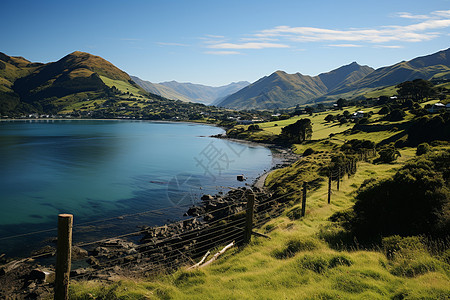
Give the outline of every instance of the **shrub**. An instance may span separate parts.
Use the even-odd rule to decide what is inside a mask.
[[[400,237],[398,234],[393,236],[387,237],[382,239],[382,244],[385,254],[389,259],[393,259],[396,256],[404,256],[402,257],[411,256],[412,252],[419,251],[425,251],[425,247],[423,243],[423,238],[419,236],[404,237]]]
[[[378,113],[378,114],[382,114],[385,115],[389,113],[390,113],[391,110],[390,110],[389,106],[383,106]]]
[[[386,119],[389,121],[399,121],[403,120],[406,115],[406,114],[403,110],[399,109],[394,109],[394,110],[390,112],[390,113],[386,115]]]
[[[417,146],[416,155],[419,156],[427,153],[430,149],[431,148],[429,144],[427,143],[422,143]]]
[[[379,155],[380,155],[376,162],[385,163],[390,163],[394,162],[397,158],[401,156],[400,152],[394,147],[396,146],[389,146],[391,147],[387,147],[379,151]]]
[[[439,265],[435,259],[430,257],[426,258],[420,258],[412,260],[413,259],[401,259],[393,263],[392,269],[390,271],[391,274],[398,276],[409,277],[413,277],[424,274],[428,272],[432,272],[437,270]]]
[[[297,253],[301,251],[311,251],[317,249],[317,244],[314,240],[310,239],[306,239],[300,240],[295,239],[293,240],[289,240],[285,245],[285,247],[279,250],[275,250],[272,255],[276,258],[279,259],[285,259],[293,257]]]
[[[316,152],[311,148],[307,148],[303,153],[303,156],[307,156],[312,154]]]
[[[191,286],[199,284],[206,282],[205,281],[204,277],[206,276],[204,272],[199,270],[195,270],[191,271],[183,271],[178,274],[175,279],[174,282],[176,286],[183,286],[181,287]]]
[[[305,255],[299,261],[300,266],[303,268],[313,271],[317,273],[323,273],[327,270],[328,266],[328,261],[324,258],[319,256]]]
[[[330,259],[328,264],[330,269],[338,266],[351,266],[353,263],[353,261],[349,258],[343,255],[337,255],[339,256],[335,256]]]
[[[419,159],[404,166],[391,178],[370,183],[358,191],[354,208],[355,216],[351,221],[353,229],[358,236],[362,238],[393,235],[442,234],[450,227],[450,217],[447,212],[450,204],[450,191],[443,178],[442,174],[431,160]],[[444,173],[446,168],[445,162],[442,167]],[[441,161],[438,157],[435,161]]]
[[[301,213],[302,213],[301,207],[296,207],[292,209],[287,213],[288,218],[291,220],[296,220],[301,218],[302,217]]]

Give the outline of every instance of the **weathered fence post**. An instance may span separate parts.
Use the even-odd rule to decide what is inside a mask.
[[[330,170],[329,174],[328,189],[328,204],[332,203],[331,202],[331,192],[332,178],[332,174]]]
[[[244,231],[243,242],[244,245],[249,243],[251,239],[252,232],[254,219],[254,211],[255,197],[254,192],[250,190],[247,194],[247,199],[246,218]]]
[[[301,213],[303,218],[305,216],[306,208],[306,197],[307,189],[306,182],[303,183],[302,201],[302,211]]]
[[[69,299],[68,296],[69,278],[71,263],[72,230],[73,220],[73,215],[69,214],[59,214],[58,217],[58,232],[57,245],[56,270],[55,281],[54,300],[64,300]]]

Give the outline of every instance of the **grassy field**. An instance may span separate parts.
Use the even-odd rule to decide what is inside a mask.
[[[378,106],[368,108],[360,107],[345,108],[342,110],[331,110],[313,114],[312,116],[306,115],[297,116],[284,120],[260,123],[258,125],[263,131],[247,132],[245,137],[254,141],[259,141],[280,134],[283,127],[294,123],[298,120],[304,118],[309,118],[312,123],[312,141],[318,141],[329,138],[331,136],[340,143],[342,143],[346,140],[355,139],[368,139],[377,143],[398,134],[398,131],[383,131],[368,133],[362,132],[351,134],[345,132],[354,127],[354,123],[350,122],[341,125],[339,122],[327,122],[323,119],[329,114],[335,116],[342,113],[347,110],[351,113],[361,110],[367,113],[374,113],[370,118],[371,124],[375,125],[392,124],[401,124],[410,120],[414,117],[412,114],[408,113],[403,121],[393,122],[383,121],[380,119],[384,116],[377,114],[381,107]],[[235,127],[247,129],[249,125],[239,125]]]

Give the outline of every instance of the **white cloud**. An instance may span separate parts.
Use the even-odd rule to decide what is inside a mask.
[[[328,41],[357,42],[384,43],[393,41],[408,42],[418,42],[431,40],[443,34],[432,30],[445,29],[450,27],[450,11],[436,11],[428,15],[414,15],[404,12],[399,14],[404,17],[412,19],[427,19],[421,22],[409,25],[402,26],[396,25],[392,26],[383,26],[376,28],[354,28],[341,30],[312,27],[301,27],[279,26],[261,31],[254,35],[259,38],[275,38],[286,39],[295,42],[324,42]]]
[[[429,19],[430,17],[431,16],[425,15],[414,15],[410,13],[406,12],[399,12],[394,15],[397,17],[411,19]]]
[[[240,52],[236,51],[208,51],[204,52],[205,54],[218,55],[236,55],[241,54]]]
[[[206,34],[205,36],[209,38],[211,38],[222,39],[226,37],[221,35],[216,35]]]
[[[327,46],[334,47],[362,47],[362,45],[352,44],[330,44]]]
[[[447,11],[436,11],[432,12],[432,14],[439,17],[450,18],[450,10],[445,10]]]
[[[165,46],[187,46],[189,45],[179,43],[163,42],[157,42],[158,45]]]
[[[289,46],[284,44],[273,43],[257,42],[252,42],[248,43],[221,43],[209,45],[208,48],[219,49],[256,49],[275,48],[289,48]]]
[[[239,38],[234,41],[226,37],[219,35],[206,35],[200,39],[204,40],[203,46],[210,49],[222,49],[225,51],[215,51],[214,54],[239,54],[231,50],[254,49],[281,48],[287,48],[294,49],[298,47],[298,43],[305,43],[316,42],[327,43],[329,47],[363,47],[370,43],[374,47],[389,48],[394,49],[403,47],[395,44],[408,42],[412,43],[428,41],[439,37],[448,35],[450,26],[450,10],[440,10],[425,14],[414,14],[407,12],[400,12],[395,14],[396,17],[409,20],[410,25],[398,25],[380,26],[368,28],[345,28],[339,29],[312,27],[306,27],[278,26],[260,31],[254,34],[243,34],[244,37]]]
[[[374,47],[381,48],[397,49],[403,48],[403,46],[397,45],[377,45]]]

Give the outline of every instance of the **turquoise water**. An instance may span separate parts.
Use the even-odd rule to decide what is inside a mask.
[[[119,226],[110,233],[134,229],[137,223],[150,225],[181,218],[186,206],[198,201],[202,194],[228,190],[222,186],[241,186],[245,184],[236,181],[236,175],[245,174],[249,183],[272,165],[271,153],[267,148],[247,145],[209,137],[224,131],[220,128],[198,124],[127,121],[102,121],[80,120],[62,121],[26,121],[0,122],[0,252],[6,252],[15,245],[32,242],[45,237],[44,235],[5,239],[10,236],[55,227],[58,213],[73,213],[75,224],[156,209],[165,209],[163,215],[148,215]]]

